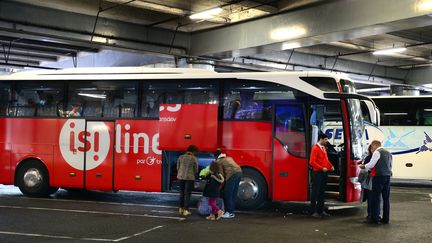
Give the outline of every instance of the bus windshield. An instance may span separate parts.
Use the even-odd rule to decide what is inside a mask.
[[[349,127],[351,136],[352,156],[355,159],[361,159],[363,153],[362,144],[362,140],[364,132],[364,121],[360,101],[357,99],[347,99],[349,121],[350,121]],[[343,90],[343,92],[348,93],[356,93],[353,83],[351,81],[341,79],[341,83]]]

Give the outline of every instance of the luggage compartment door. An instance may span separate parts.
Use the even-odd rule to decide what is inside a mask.
[[[196,145],[200,151],[213,151],[217,148],[218,114],[218,105],[214,104],[161,104],[160,109],[159,122],[160,144],[159,148],[162,150],[177,151],[185,151],[189,145]]]
[[[98,121],[87,121],[85,137],[86,142],[84,147],[85,151],[85,188],[89,190],[100,190],[109,191],[113,190],[113,160],[114,150],[114,122]]]

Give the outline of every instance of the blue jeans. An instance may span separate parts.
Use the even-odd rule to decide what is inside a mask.
[[[315,213],[322,214],[324,209],[324,204],[325,190],[327,183],[327,172],[319,171],[313,172],[313,177],[312,192],[310,206],[310,212],[311,214]]]
[[[372,190],[371,205],[371,221],[377,223],[380,212],[380,198],[382,195],[383,201],[383,212],[382,221],[387,223],[389,222],[390,202],[390,176],[373,176]]]
[[[226,212],[233,213],[234,213],[236,199],[240,181],[242,177],[242,173],[238,171],[238,173],[233,174],[226,182],[224,186],[224,201]]]

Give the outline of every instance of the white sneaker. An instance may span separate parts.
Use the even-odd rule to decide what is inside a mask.
[[[233,213],[225,212],[222,216],[222,218],[227,219],[234,218],[235,216],[235,214]]]

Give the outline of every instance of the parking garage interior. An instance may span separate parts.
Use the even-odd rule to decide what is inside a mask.
[[[17,97],[0,96],[0,103],[11,103],[0,109],[0,119],[25,119],[34,116],[40,119],[65,118],[67,109],[78,103],[75,98],[98,87],[106,89],[103,93],[123,102],[106,104],[101,108],[90,109],[89,101],[96,97],[88,96],[81,103],[81,115],[90,117],[85,125],[90,126],[96,112],[100,112],[104,122],[131,118],[145,121],[159,118],[160,104],[174,102],[204,104],[186,96],[191,92],[204,92],[198,99],[208,99],[205,104],[220,105],[215,114],[216,120],[241,120],[247,125],[252,119],[263,123],[257,130],[261,132],[268,126],[271,145],[267,152],[255,147],[249,150],[256,158],[261,151],[266,161],[276,161],[274,139],[278,139],[277,120],[277,105],[269,98],[275,91],[241,75],[253,73],[324,73],[343,77],[352,81],[356,93],[372,101],[381,113],[364,118],[366,130],[379,117],[384,147],[399,149],[391,152],[400,157],[409,152],[421,156],[422,164],[417,175],[409,168],[419,168],[410,157],[394,168],[391,196],[391,221],[389,225],[370,226],[362,223],[366,213],[366,205],[359,200],[347,204],[346,188],[349,183],[348,166],[337,161],[348,160],[344,146],[350,138],[343,137],[341,127],[349,127],[333,117],[342,116],[344,107],[325,107],[324,103],[308,98],[301,122],[312,122],[312,115],[316,110],[332,124],[324,131],[333,145],[334,153],[327,151],[337,168],[328,182],[326,204],[330,217],[315,219],[307,215],[311,186],[307,186],[306,200],[265,200],[258,209],[240,208],[235,219],[209,223],[198,211],[204,181],[197,181],[192,196],[192,216],[184,217],[177,212],[178,187],[176,162],[183,151],[174,146],[161,152],[162,173],[158,182],[163,186],[156,192],[139,192],[113,188],[111,193],[60,186],[60,190],[48,197],[26,197],[13,185],[0,185],[0,242],[79,242],[94,241],[117,242],[200,242],[204,241],[271,242],[369,242],[377,240],[392,242],[430,242],[430,223],[432,200],[432,0],[186,0],[1,0],[0,8],[0,93],[15,92]],[[115,78],[100,85],[91,78],[72,83],[75,78],[61,78],[54,85],[56,71],[74,75],[97,74],[104,68],[112,74],[121,67],[143,68],[149,74],[162,73],[170,75],[193,70],[186,79],[197,79],[187,83],[178,83],[174,77],[152,84],[132,78],[121,85]],[[49,99],[58,101],[52,110],[35,109],[20,116],[19,104],[35,100],[43,106]],[[243,190],[243,195],[260,195],[255,187],[273,182],[273,174],[263,174]],[[29,83],[22,89],[17,88],[27,73],[33,73],[50,87]],[[200,171],[213,161],[213,151],[197,153]],[[220,80],[198,80],[195,75],[210,75],[215,72],[224,75]],[[235,115],[230,113],[240,99],[252,101]],[[312,135],[313,127],[302,127],[292,122],[285,126]],[[257,115],[252,109],[266,105],[270,113]],[[4,137],[13,136],[13,129],[0,125]],[[323,77],[309,82],[318,87],[325,86]],[[153,141],[154,137],[146,138],[140,133],[136,140]],[[183,138],[195,137],[195,131],[187,131]],[[303,141],[313,145],[315,137],[311,135]],[[180,91],[185,93],[182,99],[170,94]],[[0,146],[12,151],[7,142],[0,141]],[[293,96],[288,91],[275,100]],[[258,135],[246,137],[263,143]],[[255,93],[244,93],[247,84]],[[414,140],[419,143],[412,148],[407,144]],[[364,137],[373,136],[370,127]],[[263,193],[273,193],[270,185]],[[308,171],[306,185],[312,180]],[[233,152],[242,148],[233,144]],[[296,145],[286,142],[283,148]],[[362,105],[363,114],[367,113],[367,107]],[[113,123],[111,131],[116,130],[117,123]],[[225,126],[212,124],[219,130]],[[226,138],[217,137],[218,144]],[[209,137],[208,132],[196,131]],[[236,74],[240,81],[233,81]],[[132,126],[121,123],[127,129]]]

